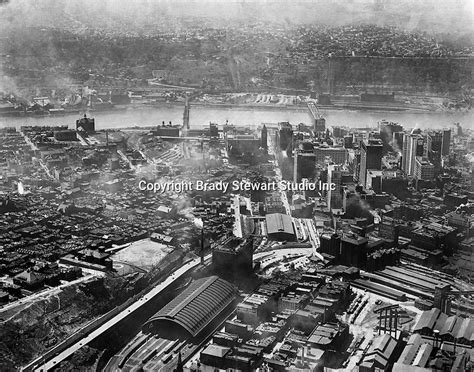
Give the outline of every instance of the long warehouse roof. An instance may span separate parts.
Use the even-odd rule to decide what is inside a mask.
[[[285,214],[277,213],[267,214],[266,216],[267,230],[268,234],[281,233],[294,234],[293,224],[291,217]]]

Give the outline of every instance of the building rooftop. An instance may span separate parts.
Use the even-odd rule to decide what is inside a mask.
[[[413,329],[416,333],[416,331],[422,331],[420,330],[427,329],[431,330],[434,328],[435,324],[441,313],[440,309],[434,308],[428,311],[424,311],[418,321],[415,325]]]
[[[308,339],[309,343],[321,345],[329,345],[338,334],[339,334],[340,330],[336,324],[331,324],[327,323],[327,324],[317,326],[313,331],[311,335]]]
[[[293,224],[290,216],[285,214],[277,213],[267,214],[266,217],[267,228],[268,234],[282,233],[294,234]]]
[[[228,354],[231,349],[228,347],[218,345],[214,344],[209,344],[201,353],[201,355],[207,355],[222,358],[227,354]]]

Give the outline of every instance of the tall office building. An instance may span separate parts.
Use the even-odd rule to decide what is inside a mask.
[[[442,141],[443,143],[443,133],[439,131],[430,132],[427,137],[427,149],[428,147],[427,156],[429,161],[434,165],[436,169],[439,169],[441,165]]]
[[[369,190],[370,189],[374,191],[375,193],[380,194],[382,191],[382,187],[383,171],[379,170],[367,170],[367,175],[365,188]]]
[[[354,181],[358,182],[360,179],[360,168],[361,156],[359,148],[354,151],[354,157],[352,162],[349,162],[350,168],[351,169],[353,170]]]
[[[441,152],[443,156],[445,156],[449,155],[450,148],[451,134],[451,130],[449,129],[445,129],[443,130],[442,143],[442,147]]]
[[[415,176],[417,180],[421,180],[430,181],[434,179],[435,173],[435,169],[434,165],[425,158],[418,156],[417,156],[415,160],[414,175]]]
[[[426,143],[425,138],[423,135],[419,134],[418,135],[416,142],[416,156],[425,156],[426,154]]]
[[[337,258],[339,258],[340,254],[341,244],[341,237],[335,233],[331,235],[329,233],[325,233],[320,236],[320,250],[322,253],[326,253],[331,255]]]
[[[328,184],[334,183],[335,187],[335,190],[328,190],[327,199],[328,206],[332,209],[337,209],[342,208],[343,205],[341,185],[342,174],[340,166],[334,165],[329,165],[328,168],[328,181],[327,179]]]
[[[403,143],[404,133],[402,132],[395,132],[393,133],[392,142],[392,147],[396,152],[401,151],[403,147]]]
[[[367,170],[381,170],[382,163],[383,147],[382,141],[379,139],[374,139],[370,138],[366,141],[362,141],[360,153],[361,153],[360,168],[359,181],[365,188],[367,177]]]
[[[297,151],[294,155],[294,182],[296,183],[301,182],[302,178],[312,179],[316,176],[316,157],[314,153],[308,153]]]
[[[410,176],[414,175],[415,163],[417,156],[423,156],[424,152],[424,140],[422,135],[416,134],[405,134],[403,141],[402,160],[402,169],[406,174]]]
[[[268,134],[267,129],[265,125],[264,124],[261,133],[261,147],[266,150],[268,147]]]
[[[253,238],[241,239],[234,237],[230,237],[223,241],[221,245],[213,250],[212,257],[212,261],[215,272],[222,276],[235,279],[236,278],[249,276],[252,272],[253,268]]]
[[[314,125],[314,131],[317,132],[324,132],[326,129],[325,123],[325,119],[321,117],[316,119],[315,118]]]
[[[343,236],[341,242],[341,263],[348,266],[362,267],[365,266],[367,258],[367,247],[368,239],[360,236],[352,235],[354,236]]]
[[[281,151],[282,150],[292,150],[291,145],[291,144],[293,140],[293,130],[291,124],[288,122],[279,122],[278,125],[279,143]]]
[[[409,174],[410,170],[410,159],[412,155],[413,151],[413,144],[412,135],[408,133],[405,133],[403,138],[402,159],[401,169],[407,174]]]
[[[443,138],[443,134],[439,131],[435,131],[428,133],[427,141],[428,145],[428,151],[441,151],[442,147]]]

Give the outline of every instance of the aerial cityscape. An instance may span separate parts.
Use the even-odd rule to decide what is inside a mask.
[[[474,5],[471,0],[332,0],[216,1],[80,0],[75,2],[19,0],[0,0],[0,371],[191,371],[195,372],[346,371],[377,372],[474,371],[474,117],[472,110],[474,55]]]

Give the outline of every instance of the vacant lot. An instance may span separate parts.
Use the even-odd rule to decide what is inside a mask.
[[[174,248],[166,245],[154,242],[149,239],[144,239],[134,243],[113,255],[112,258],[115,263],[123,263],[133,267],[148,271],[154,266],[160,263],[164,257],[174,250]]]

